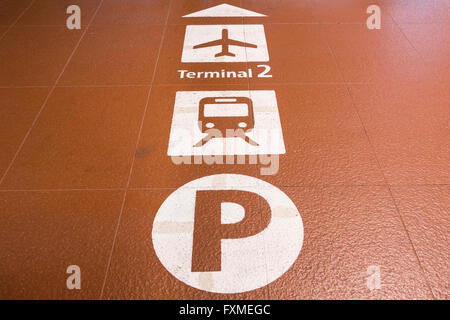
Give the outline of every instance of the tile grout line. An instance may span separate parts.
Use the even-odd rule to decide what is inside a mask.
[[[400,31],[400,32],[402,35],[407,41],[413,50],[417,53],[420,58],[420,59],[424,65],[425,66],[429,65],[429,64],[425,59],[424,57],[419,51],[413,44],[408,37],[407,37],[402,28],[397,22],[392,15],[390,15],[394,24]],[[435,70],[431,70],[432,73],[436,76],[437,80],[440,80],[441,77],[438,73],[437,75]]]
[[[123,193],[121,206],[117,222],[108,260],[99,298],[99,301],[103,299],[104,292],[108,275],[110,268],[113,254],[120,225],[125,205],[128,190],[130,185],[134,167],[136,157],[135,157],[133,152],[132,160],[127,181],[125,189]],[[142,119],[140,125],[138,134],[134,150],[138,148],[140,141],[147,112],[150,102],[150,98],[159,63],[161,53],[164,42],[169,18],[171,11],[172,0],[170,0],[167,13],[166,18],[161,37],[160,43],[152,77],[151,84],[147,94],[147,99],[143,113]]]
[[[42,112],[45,108],[58,83],[66,69],[79,46],[95,17],[103,3],[104,0],[101,0],[93,15],[86,26],[74,48],[68,58],[62,69],[50,90],[41,106],[41,107],[36,115],[33,120],[30,127],[26,133],[19,146],[17,150],[0,180],[0,186],[3,182],[12,167],[18,155],[22,149],[25,143],[31,132],[38,120]]]
[[[92,192],[99,191],[122,191],[126,189],[124,188],[71,188],[63,189],[65,188],[62,188],[58,189],[0,189],[0,193],[24,192],[70,192],[87,191],[89,192],[94,191]]]
[[[436,300],[437,298],[433,291],[425,272],[423,265],[412,240],[403,217],[398,207],[397,202],[393,194],[391,186],[389,183],[387,187],[397,212],[399,216],[403,226],[404,227],[409,240],[419,264],[419,266],[432,296]],[[387,12],[392,20],[397,27],[400,31],[403,36],[408,42],[413,49],[418,55],[424,64],[424,65],[428,65],[424,58],[411,42],[395,19],[393,15],[388,11]],[[434,70],[431,71],[438,79],[441,77],[436,74]],[[353,101],[353,96],[352,99]]]
[[[297,25],[301,26],[303,25],[307,26],[314,25],[358,25],[363,26],[367,24],[364,22],[268,22],[263,25]],[[131,23],[125,24],[96,24],[96,26],[101,27],[113,27],[136,26],[164,26],[164,24],[152,23],[139,23],[135,24]],[[66,24],[51,24],[53,25],[39,24],[34,25],[28,24],[14,26],[17,28],[29,28],[36,27],[53,28],[64,27]],[[428,23],[416,22],[402,22],[402,24],[409,25],[445,25],[441,22],[432,22]],[[167,26],[185,26],[185,24],[179,23],[171,23]],[[0,27],[5,27],[5,25],[0,25]],[[232,24],[239,24],[237,23],[229,23]],[[83,25],[81,28],[84,29]]]
[[[278,86],[301,85],[348,85],[371,85],[380,83],[380,81],[369,81],[365,82],[359,81],[350,81],[310,82],[299,81],[297,82],[265,82],[259,85],[264,86],[269,86],[270,84]],[[152,83],[144,83],[140,84],[97,84],[75,85],[57,85],[56,88],[106,88],[113,87],[111,88],[126,87],[148,87],[152,85]],[[26,86],[14,85],[9,86],[0,86],[0,89],[18,89],[31,88],[29,89],[38,88],[51,88],[53,85],[30,85]],[[158,86],[181,86],[191,87],[198,86],[198,84],[186,83],[157,83]],[[243,83],[228,83],[222,84],[206,83],[201,86],[215,86],[219,85],[224,86],[238,86]],[[404,84],[413,83],[418,83],[427,82],[424,80],[401,80],[397,81],[392,81],[392,82]],[[435,82],[444,84],[448,84],[450,81],[437,79]],[[381,82],[386,84],[386,81]]]
[[[123,191],[127,190],[138,191],[151,191],[170,190],[174,190],[178,187],[128,187],[130,188],[122,187],[115,188],[70,188],[48,189],[0,189],[0,193],[27,192],[73,192],[84,191],[88,192],[93,191]],[[283,188],[354,188],[359,187],[363,188],[384,187],[390,186],[392,187],[407,188],[430,187],[446,187],[450,186],[450,184],[379,184],[319,184],[315,185],[305,184],[300,184],[298,185],[278,185],[278,187]]]
[[[359,114],[359,112],[354,102],[353,97],[350,92],[349,88],[346,89],[352,100],[352,104],[357,111],[359,117],[370,146],[371,146],[378,167],[385,181],[385,185],[384,186],[388,189],[389,195],[393,203],[398,216],[403,227],[409,242],[416,258],[423,277],[431,294],[433,298],[435,298],[434,294],[426,276],[425,271],[423,267],[419,257],[408,230],[405,222],[396,201],[392,191],[391,186],[388,181],[382,168],[381,167],[380,161],[377,155],[374,147],[370,138],[369,137],[363,122]]]
[[[433,298],[436,299],[436,297],[433,291],[426,275],[424,267],[423,267],[419,256],[412,240],[409,232],[406,226],[406,224],[401,213],[396,200],[394,196],[390,185],[388,184],[387,186],[389,193],[401,222],[403,227],[404,228],[408,238],[419,265],[421,271],[426,283],[429,290]]]
[[[434,294],[429,283],[417,252],[407,228],[394,197],[391,187],[387,179],[383,170],[375,148],[369,136],[365,125],[360,114],[350,90],[349,84],[346,84],[346,89],[349,96],[352,102],[352,105],[355,110],[363,129],[364,133],[369,144],[371,148],[378,167],[382,175],[384,181],[389,193],[390,197],[393,202],[394,206],[401,223],[418,263],[420,270],[430,292],[432,297],[435,298]],[[329,42],[328,38],[326,38],[328,48],[333,58],[336,67],[343,78],[345,81],[345,79],[340,68],[333,50]]]
[[[386,179],[383,171],[380,166],[380,170],[382,171],[389,193],[394,205],[401,222],[404,228],[417,260],[421,271],[430,292],[433,298],[437,299],[434,293],[427,277],[423,266],[420,258],[415,247],[410,234],[408,230],[402,214],[401,213],[396,200],[392,191],[392,185],[388,183],[387,179]],[[395,25],[400,31],[403,36],[418,55],[422,61],[425,65],[427,64],[425,60],[418,50],[415,47],[406,35],[389,10],[387,10],[387,13]],[[354,102],[353,97],[350,93],[350,90],[348,89],[350,95],[354,106],[357,110],[356,104]],[[373,149],[372,141],[369,138],[369,142]],[[432,71],[435,76],[439,79],[440,77],[436,75],[434,71]],[[376,157],[378,165],[379,163],[378,157]]]
[[[37,0],[32,0],[29,4],[22,12],[13,22],[11,25],[9,25],[3,33],[3,34],[0,35],[0,41],[4,38],[9,31],[13,28],[26,12],[27,11],[29,10],[36,1]]]

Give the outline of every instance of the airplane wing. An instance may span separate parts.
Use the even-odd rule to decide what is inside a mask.
[[[222,45],[222,40],[217,40],[213,41],[197,45],[193,47],[194,49],[201,48],[210,47],[215,46]]]
[[[228,45],[232,45],[236,46],[245,47],[257,48],[257,45],[256,45],[249,43],[239,41],[230,39],[228,39],[227,42]]]

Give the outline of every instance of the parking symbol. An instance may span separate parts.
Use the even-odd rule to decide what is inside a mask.
[[[238,293],[252,290],[265,286],[278,278],[286,272],[298,257],[303,243],[303,226],[301,217],[296,207],[287,195],[273,185],[253,177],[233,174],[221,174],[201,178],[190,182],[179,188],[168,197],[157,212],[153,225],[152,238],[154,249],[160,261],[169,272],[179,280],[197,289],[219,293]]]
[[[265,62],[269,61],[269,57],[264,29],[264,25],[187,25],[182,55],[182,63],[221,62]]]

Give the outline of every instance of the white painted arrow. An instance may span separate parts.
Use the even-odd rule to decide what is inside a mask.
[[[196,12],[183,16],[184,18],[195,17],[266,17],[266,15],[255,12],[234,6],[227,4],[222,4]]]

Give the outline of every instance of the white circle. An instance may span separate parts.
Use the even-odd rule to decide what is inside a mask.
[[[239,122],[238,125],[240,128],[243,128],[247,127],[247,123],[243,122]]]
[[[208,122],[205,126],[208,128],[213,128],[215,126],[214,123],[209,122],[209,124]]]
[[[166,199],[157,212],[153,225],[152,236],[153,245],[157,256],[166,269],[175,277],[188,285],[204,291],[220,293],[237,293],[253,290],[264,286],[277,279],[289,269],[298,257],[303,244],[303,225],[301,217],[296,207],[289,197],[276,187],[262,180],[249,176],[233,174],[220,174],[200,178],[186,184],[175,191]],[[221,239],[221,271],[209,272],[192,272],[191,268],[196,192],[199,190],[238,190],[256,193],[266,200],[270,207],[271,213],[270,223],[262,232],[246,238],[226,239]]]

